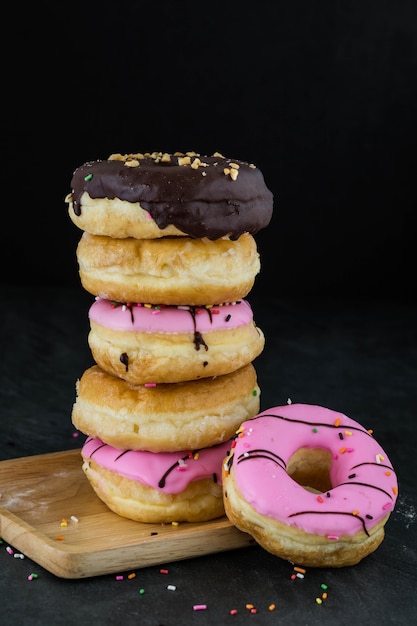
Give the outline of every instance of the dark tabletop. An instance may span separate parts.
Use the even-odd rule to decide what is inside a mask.
[[[417,434],[417,305],[379,300],[366,301],[317,298],[290,299],[266,296],[254,289],[250,298],[256,321],[267,337],[264,351],[255,362],[261,391],[261,407],[265,409],[288,401],[319,404],[341,411],[374,431],[374,436],[389,455],[399,477],[399,499],[386,527],[386,536],[380,547],[357,566],[339,569],[308,569],[304,577],[292,581],[293,566],[256,546],[135,570],[136,578],[117,580],[114,574],[81,579],[60,579],[28,558],[19,559],[8,553],[5,540],[0,547],[0,623],[5,624],[76,624],[85,623],[162,625],[197,624],[341,624],[410,624],[416,615],[417,549],[417,504],[415,443]],[[75,380],[93,363],[87,344],[87,310],[93,299],[80,288],[4,287],[0,312],[1,361],[1,460],[78,448],[81,440],[75,438],[70,416],[75,396]],[[321,584],[327,585],[327,597],[320,606],[315,600],[323,593]],[[206,610],[192,610],[197,603],[206,605]],[[30,573],[39,574],[37,579],[27,580]],[[247,605],[253,605],[257,613],[251,613]],[[168,570],[168,574],[160,574],[161,567]]]

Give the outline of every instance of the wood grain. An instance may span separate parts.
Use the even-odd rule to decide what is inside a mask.
[[[0,536],[13,547],[58,577],[67,578],[83,578],[141,568],[254,545],[253,539],[230,524],[226,517],[203,523],[183,523],[178,525],[144,524],[123,518],[112,512],[96,495],[82,472],[80,449],[19,458],[0,462]],[[67,520],[67,525],[61,525],[62,520]],[[71,520],[73,515],[78,521]]]

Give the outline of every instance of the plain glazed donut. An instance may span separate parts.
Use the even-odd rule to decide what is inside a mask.
[[[252,362],[263,350],[265,341],[264,334],[254,323],[252,309],[246,300],[220,306],[204,307],[149,305],[128,304],[124,305],[98,298],[89,309],[90,330],[88,341],[95,362],[104,370],[133,384],[158,383],[173,383],[228,374]]]
[[[222,376],[180,383],[162,384],[150,387],[132,385],[119,378],[108,374],[95,365],[85,371],[76,385],[77,394],[72,413],[72,423],[77,429],[90,436],[97,437],[119,449],[139,449],[154,452],[169,452],[185,449],[197,449],[218,444],[231,439],[242,421],[251,418],[259,412],[260,394],[255,369],[251,363],[235,372]]]
[[[252,288],[256,276],[260,270],[260,261],[255,240],[250,234],[244,234],[238,240],[220,239],[215,241],[185,237],[166,237],[159,239],[120,239],[83,233],[76,250],[81,282],[85,290],[96,296],[120,302],[147,302],[155,304],[182,305],[202,305],[235,301],[244,298]]]
[[[227,236],[236,240],[243,233],[254,234],[268,225],[272,216],[273,195],[266,187],[262,172],[258,168],[243,161],[223,157],[218,153],[210,157],[199,155],[195,152],[170,154],[159,152],[122,155],[116,154],[105,160],[90,161],[75,170],[71,182],[71,192],[66,198],[70,218],[79,228],[92,234],[121,238],[155,238],[172,235],[184,235],[200,238],[218,239]]]
[[[208,521],[224,515],[222,492],[222,462],[231,441],[200,450],[165,453],[155,453],[147,451],[120,450],[106,444],[99,439],[88,437],[81,451],[83,462],[82,469],[98,497],[114,512],[126,518],[145,523],[199,522]]]
[[[241,530],[250,534],[266,550],[284,559],[312,567],[337,567],[354,565],[376,549],[384,538],[384,527],[395,504],[398,491],[396,474],[385,452],[368,431],[355,421],[338,412],[318,406],[302,404],[294,404],[269,409],[242,424],[223,467],[223,482],[225,510],[230,521]]]

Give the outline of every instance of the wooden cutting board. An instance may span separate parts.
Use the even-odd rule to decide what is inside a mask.
[[[25,457],[0,462],[0,537],[14,548],[58,577],[67,578],[82,578],[126,571],[254,545],[254,541],[249,535],[238,530],[224,517],[205,523],[183,523],[178,525],[144,524],[123,518],[114,513],[97,497],[81,469],[81,458],[80,449]]]

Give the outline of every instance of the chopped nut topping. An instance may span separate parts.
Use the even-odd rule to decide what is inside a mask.
[[[239,169],[241,167],[237,164],[235,163],[231,163],[229,164],[231,168],[235,169]]]
[[[135,167],[139,166],[139,161],[136,159],[129,159],[125,161],[124,165],[127,167]]]
[[[219,158],[226,158],[219,152],[214,152],[212,156]]]
[[[108,159],[109,160],[114,160],[123,161],[124,159],[124,157],[119,153],[114,153],[116,154],[111,154]]]
[[[178,160],[178,165],[182,166],[185,165],[190,165],[191,161],[190,157],[188,156],[184,156],[186,157],[179,157]]]
[[[232,180],[236,180],[238,176],[239,172],[237,169],[233,169],[225,168],[224,169],[223,171],[225,175],[229,175],[230,176]]]

